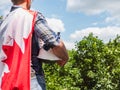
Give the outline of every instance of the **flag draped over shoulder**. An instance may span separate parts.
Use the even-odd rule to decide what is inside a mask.
[[[10,12],[3,22],[0,27],[0,90],[30,90],[30,68],[31,50],[31,40],[32,32],[34,24],[35,13],[32,13],[28,11],[21,8],[19,8],[15,10],[11,12]]]

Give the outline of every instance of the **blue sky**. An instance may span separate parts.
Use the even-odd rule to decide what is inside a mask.
[[[55,31],[57,32],[60,31],[61,33],[61,37],[64,41],[66,46],[68,49],[72,49],[74,46],[75,42],[80,40],[85,36],[86,36],[91,32],[93,32],[94,35],[97,36],[105,42],[108,42],[110,38],[111,39],[115,38],[118,33],[120,36],[120,11],[119,13],[120,7],[120,0],[34,0],[32,4],[32,9],[39,11],[45,16],[47,21],[48,21],[49,26]],[[7,14],[11,5],[10,0],[2,0],[0,4],[0,15],[4,15]]]

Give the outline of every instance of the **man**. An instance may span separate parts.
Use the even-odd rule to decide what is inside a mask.
[[[32,36],[32,58],[31,56],[32,62],[32,66],[35,71],[36,77],[40,86],[43,89],[41,90],[46,90],[45,85],[44,77],[42,67],[42,61],[41,61],[37,58],[39,50],[38,40],[39,38],[42,39],[47,47],[52,48],[53,51],[56,56],[62,59],[62,60],[57,62],[60,66],[64,66],[68,59],[68,55],[65,47],[63,42],[62,41],[57,39],[57,35],[50,29],[44,17],[41,13],[37,12],[29,11],[31,4],[31,0],[11,0],[13,4],[13,7],[11,8],[11,12],[10,12],[2,23],[1,25],[0,32],[0,41],[0,90],[30,90],[30,80],[29,82],[30,74],[29,66],[30,68],[30,52],[31,52],[30,48],[31,44],[30,46],[31,34]]]

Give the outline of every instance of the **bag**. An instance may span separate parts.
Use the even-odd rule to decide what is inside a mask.
[[[44,42],[40,39],[39,38],[39,42],[40,50],[38,56],[38,58],[45,60],[55,61],[60,60],[62,59],[59,58],[54,54],[52,49],[48,47],[46,51],[44,47]],[[58,32],[56,36],[56,41],[59,41],[60,37],[60,32]]]
[[[47,51],[43,48],[41,48],[38,55],[38,58],[45,60],[55,61],[60,60],[62,60],[56,56],[53,52],[52,49],[50,49]]]

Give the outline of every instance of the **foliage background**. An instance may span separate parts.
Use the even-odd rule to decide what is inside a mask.
[[[75,49],[68,51],[69,55],[69,60],[67,64],[63,67],[58,66],[55,62],[45,63],[43,66],[45,72],[45,76],[47,85],[47,90],[120,90],[120,38],[119,34],[114,40],[111,40],[107,43],[105,43],[96,36],[93,36],[92,32],[91,34],[90,32],[89,36],[83,38],[81,41],[77,42],[76,43]],[[2,16],[0,16],[0,23],[2,19]]]
[[[107,43],[105,43],[97,37],[90,33],[89,36],[83,38],[81,41],[77,42],[76,43],[75,49],[68,51],[69,53],[69,60],[67,64],[63,67],[58,66],[58,65],[53,62],[47,64],[45,63],[43,67],[44,67],[45,72],[45,76],[47,84],[47,90],[120,90],[120,36],[115,36],[117,37],[113,40],[111,40]]]

